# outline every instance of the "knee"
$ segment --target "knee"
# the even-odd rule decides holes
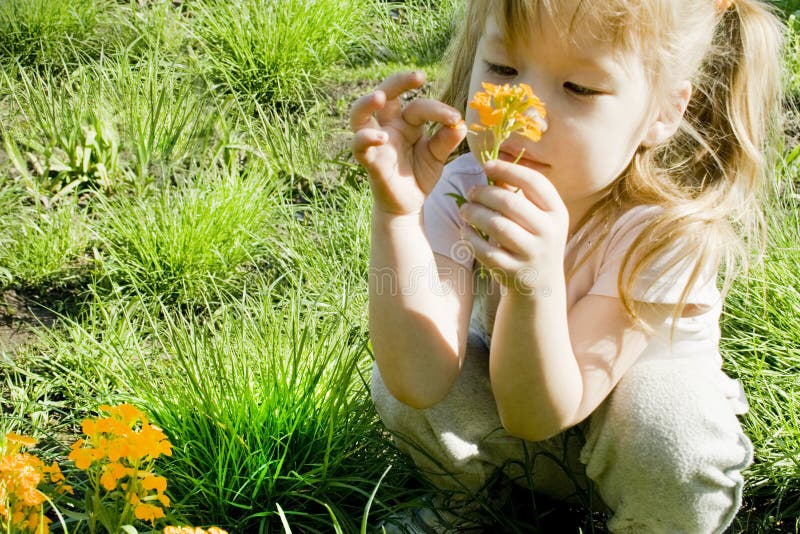
[[[622,525],[649,526],[643,531],[666,532],[715,532],[729,524],[739,507],[743,482],[741,471],[752,460],[752,449],[727,401],[701,373],[675,362],[649,362],[633,367],[620,383],[591,424],[589,439],[582,458],[587,464],[587,474],[597,483],[600,494],[616,514],[608,526],[620,532],[628,531]]]
[[[621,381],[609,399],[605,423],[614,427],[616,445],[623,453],[623,458],[641,467],[668,473],[678,483],[688,482],[699,476],[698,470],[710,465],[729,465],[742,463],[744,452],[740,443],[743,436],[740,425],[727,400],[715,385],[713,379],[688,362],[655,361],[634,366]]]

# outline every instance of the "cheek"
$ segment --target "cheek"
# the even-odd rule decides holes
[[[573,155],[566,160],[572,160],[572,164],[584,167],[599,167],[603,169],[602,174],[617,172],[621,173],[629,163],[638,145],[638,133],[633,125],[607,120],[600,121],[588,120],[577,120],[570,123],[564,124],[566,137],[562,137],[569,146],[568,153]],[[575,158],[579,154],[583,157]],[[562,145],[561,150],[566,149]]]

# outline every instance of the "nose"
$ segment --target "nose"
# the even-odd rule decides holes
[[[545,117],[539,114],[537,110],[532,107],[527,109],[524,114],[529,118],[537,122],[538,123],[542,133],[546,132],[548,128],[548,123]]]
[[[530,129],[534,130],[538,130],[537,138],[531,137],[534,140],[538,140],[538,135],[542,135],[548,130],[548,123],[544,116],[544,113],[541,113],[535,108],[538,107],[533,105],[521,111],[527,122],[528,121],[535,123],[535,127],[529,123],[525,127],[526,130]],[[527,133],[525,137],[530,137]]]
[[[539,123],[543,132],[548,128],[548,122],[544,115],[551,115],[551,108],[550,104],[557,101],[558,92],[552,75],[545,69],[533,65],[518,74],[517,83],[525,83],[530,87],[533,93],[542,105],[546,113],[541,114],[537,111],[536,106],[532,106],[526,110],[526,115]]]

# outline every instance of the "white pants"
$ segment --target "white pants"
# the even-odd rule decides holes
[[[544,442],[527,442],[511,436],[502,428],[489,381],[487,349],[478,336],[471,334],[462,372],[447,398],[429,409],[417,410],[399,402],[388,392],[375,365],[372,377],[372,398],[382,419],[400,447],[438,488],[479,492],[500,469],[517,482],[557,499],[574,500],[577,493],[586,491],[588,477],[605,504],[613,511],[608,530],[618,533],[717,533],[729,526],[740,506],[743,483],[741,471],[752,462],[752,445],[742,431],[731,403],[717,385],[719,378],[688,359],[644,361],[633,366],[602,405],[582,424]]]

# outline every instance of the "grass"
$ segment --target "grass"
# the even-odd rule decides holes
[[[163,312],[164,321],[138,308],[98,308],[92,322],[68,324],[65,343],[73,349],[37,363],[49,367],[52,374],[81,374],[87,361],[93,360],[101,375],[117,377],[113,399],[126,398],[145,408],[176,446],[172,459],[164,468],[173,495],[180,496],[180,510],[198,523],[223,525],[235,533],[274,530],[278,521],[277,504],[282,507],[294,525],[324,532],[330,523],[326,503],[346,526],[364,505],[364,494],[386,469],[379,463],[365,464],[384,448],[375,426],[375,414],[363,392],[364,384],[360,377],[366,361],[366,337],[362,331],[354,338],[347,324],[332,316],[319,316],[296,298],[280,299],[266,291],[207,311],[201,316]],[[92,392],[99,400],[108,399],[108,378]]]
[[[37,451],[49,460],[62,460],[81,423],[103,403],[134,402],[166,431],[175,448],[173,458],[158,465],[169,481],[171,523],[217,524],[236,532],[340,532],[371,531],[389,513],[415,504],[428,489],[388,439],[370,403],[365,382],[371,362],[366,319],[370,197],[364,174],[349,157],[346,113],[352,100],[394,70],[420,68],[435,83],[458,3],[454,0],[390,2],[236,0],[101,2],[10,0],[0,3],[0,137],[0,330],[23,324],[2,305],[6,290],[60,312],[54,326],[29,326],[33,339],[0,352],[0,429],[33,434],[40,439]],[[800,401],[797,397],[800,337],[798,160],[788,145],[779,169],[784,186],[769,207],[771,241],[763,262],[737,281],[725,307],[722,344],[728,372],[743,381],[752,409],[742,421],[756,448],[756,461],[747,474],[746,503],[733,532],[800,532]],[[541,519],[542,528],[603,531],[598,517],[542,500],[533,519],[528,495],[497,516],[498,531],[521,531]],[[788,93],[797,93],[797,59],[787,53]],[[789,18],[790,49],[795,51],[800,27]],[[58,505],[68,512],[81,509],[78,501],[63,496]],[[87,482],[71,471],[79,496]],[[71,532],[84,528],[72,519]]]
[[[455,19],[462,4],[455,0],[408,0],[402,3],[396,3],[389,8],[388,17],[383,18],[379,27],[383,37],[380,42],[387,43],[377,52],[383,63],[402,63],[426,66],[439,64],[448,44],[453,31],[452,23]]]
[[[98,228],[102,271],[98,286],[117,294],[144,292],[165,303],[189,304],[202,302],[209,297],[209,287],[217,292],[238,294],[245,281],[248,268],[258,267],[267,271],[274,270],[270,263],[279,265],[278,246],[272,243],[280,240],[279,197],[268,173],[257,168],[249,174],[223,173],[199,177],[193,187],[163,189],[151,196],[123,197],[102,203],[98,208],[102,222]]]
[[[797,246],[800,235],[800,203],[797,196],[800,173],[800,168],[796,162],[783,168],[781,195],[773,200],[767,211],[769,227],[769,244],[762,262],[737,281],[727,299],[722,325],[723,331],[722,349],[732,375],[742,381],[750,403],[750,410],[744,419],[745,431],[754,443],[756,460],[748,474],[748,502],[759,512],[742,514],[739,518],[743,531],[771,532],[776,531],[796,532],[800,527],[800,462],[797,457],[800,446],[800,380],[800,273],[797,268],[800,263],[800,250]]]
[[[81,56],[96,57],[103,47],[103,40],[114,35],[105,31],[104,25],[112,26],[113,3],[108,0],[89,2],[78,0],[66,0],[55,2],[44,0],[6,0],[0,6],[0,31],[4,37],[0,45],[0,64],[18,63],[30,67],[41,67],[80,60]]]
[[[29,207],[9,210],[3,216],[5,230],[0,237],[0,257],[5,258],[0,268],[0,288],[12,287],[24,289],[46,286],[58,286],[70,283],[70,278],[80,276],[79,264],[83,259],[90,238],[85,215],[71,205],[52,210],[43,210]],[[9,196],[14,193],[12,189],[3,191]],[[0,203],[8,198],[0,198]]]
[[[345,0],[321,0],[310,2],[303,0],[245,0],[238,2],[216,1],[192,3],[193,31],[198,50],[203,54],[197,58],[211,81],[219,85],[255,98],[259,102],[281,102],[285,104],[312,98],[320,78],[345,61],[351,51],[368,40],[371,23],[370,16],[376,13],[371,0],[363,2],[352,2]]]

